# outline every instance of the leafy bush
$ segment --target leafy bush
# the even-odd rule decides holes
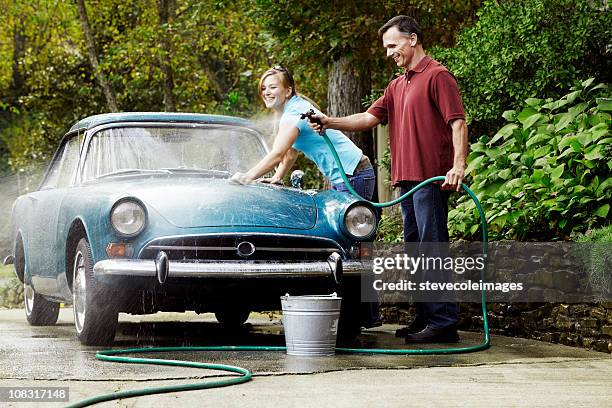
[[[566,92],[583,78],[594,77],[600,82],[610,83],[612,71],[609,43],[612,24],[612,15],[603,1],[581,0],[543,0],[499,1],[487,0],[479,11],[477,24],[459,33],[456,47],[447,49],[431,49],[434,57],[444,63],[458,79],[466,109],[472,119],[472,129],[478,129],[477,135],[498,128],[500,115],[505,110],[518,108],[523,100],[533,95],[556,98]]]
[[[593,86],[593,79],[589,79],[559,100],[529,98],[521,111],[505,111],[503,117],[509,122],[492,137],[484,136],[471,146],[466,173],[472,178],[471,185],[486,213],[491,238],[529,240],[568,239],[570,235],[603,225],[608,217],[612,195],[612,137],[610,133],[612,104],[610,99],[594,97],[609,89],[604,84]],[[478,214],[471,199],[466,195],[459,199],[457,207],[449,212],[451,235],[477,239],[479,226]]]
[[[388,243],[403,243],[403,223],[400,209],[396,211],[391,211],[383,213],[377,229],[376,241]]]

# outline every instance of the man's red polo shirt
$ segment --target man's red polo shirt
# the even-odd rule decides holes
[[[376,117],[383,123],[389,123],[392,179],[393,184],[403,181],[420,181],[436,176],[445,175],[453,167],[453,153],[451,121],[455,119],[464,119],[465,115],[457,84],[453,75],[440,63],[426,56],[412,69],[405,74],[395,79],[389,84],[384,93],[367,111]]]

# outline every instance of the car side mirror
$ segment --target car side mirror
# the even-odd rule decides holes
[[[291,184],[293,188],[299,189],[303,189],[303,182],[304,172],[300,170],[297,170],[293,171],[290,177]]]

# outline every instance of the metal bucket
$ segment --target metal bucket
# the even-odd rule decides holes
[[[281,301],[283,314],[282,318],[288,355],[303,356],[327,356],[335,354],[336,342],[342,297],[334,293],[330,295],[298,296],[281,296]]]

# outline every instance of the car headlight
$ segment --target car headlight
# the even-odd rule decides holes
[[[131,237],[135,236],[142,232],[146,224],[147,214],[143,204],[133,199],[124,199],[126,200],[121,200],[114,205],[110,215],[111,224],[116,231],[122,236]]]
[[[375,231],[377,223],[377,218],[374,210],[368,206],[358,204],[351,207],[345,212],[344,219],[344,226],[347,232],[356,239],[361,240],[366,239],[371,237]]]

